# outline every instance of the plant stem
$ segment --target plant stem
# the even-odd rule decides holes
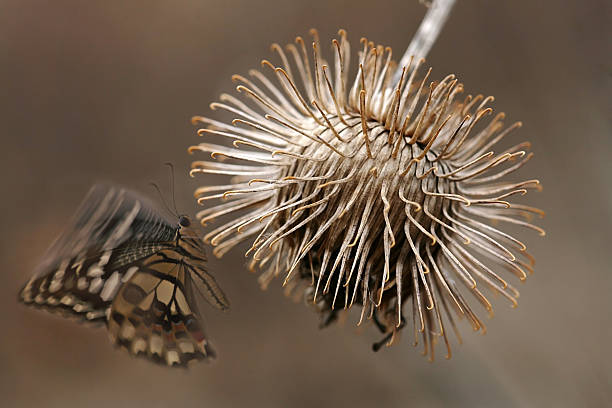
[[[391,81],[393,87],[399,82],[402,72],[402,67],[408,66],[411,56],[414,56],[414,62],[426,56],[433,45],[446,21],[456,0],[433,0],[417,31],[400,61],[398,67]]]

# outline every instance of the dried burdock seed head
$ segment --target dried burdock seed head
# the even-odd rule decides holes
[[[539,187],[538,180],[507,181],[505,177],[530,160],[529,143],[522,143],[496,154],[491,148],[521,123],[503,128],[503,112],[495,116],[487,105],[493,98],[462,96],[463,87],[452,74],[433,83],[421,60],[396,68],[390,50],[362,39],[357,68],[350,81],[350,48],[343,29],[332,43],[334,69],[323,58],[317,32],[310,48],[300,36],[284,50],[276,43],[271,48],[280,58],[280,67],[264,59],[261,71],[250,70],[251,79],[234,75],[242,100],[226,94],[210,107],[228,111],[236,117],[231,124],[196,116],[192,122],[206,125],[197,132],[205,138],[230,138],[233,148],[205,142],[189,149],[209,153],[214,160],[193,161],[191,174],[208,173],[233,176],[229,185],[203,186],[194,193],[200,204],[219,198],[221,202],[197,214],[203,225],[223,216],[231,219],[208,233],[204,239],[215,246],[214,255],[221,256],[241,241],[250,241],[251,267],[263,270],[259,280],[264,288],[273,278],[281,275],[289,292],[303,294],[331,321],[339,309],[361,306],[361,320],[372,318],[387,335],[375,348],[392,342],[405,323],[403,306],[408,303],[416,342],[422,337],[426,355],[434,356],[434,345],[441,336],[450,355],[447,324],[455,329],[453,315],[466,319],[475,331],[486,328],[472,308],[473,299],[492,315],[492,307],[484,292],[499,294],[515,307],[518,291],[506,281],[506,271],[522,280],[532,271],[533,261],[524,244],[501,229],[504,222],[524,226],[544,235],[544,231],[531,223],[532,215],[543,216],[540,210],[511,201],[517,196]],[[402,72],[396,84],[391,78],[398,68]]]

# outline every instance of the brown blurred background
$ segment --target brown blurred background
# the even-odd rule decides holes
[[[487,336],[476,336],[463,326],[464,346],[455,345],[453,359],[429,364],[405,338],[399,345],[376,354],[370,351],[371,342],[379,337],[371,327],[360,332],[349,322],[319,332],[317,317],[301,304],[295,304],[283,297],[278,280],[268,292],[259,291],[255,277],[246,271],[241,251],[209,264],[233,302],[228,314],[206,309],[207,326],[221,356],[215,364],[194,366],[188,371],[166,369],[113,350],[103,329],[93,329],[17,304],[17,292],[92,183],[107,179],[153,195],[146,183],[154,179],[167,187],[166,161],[173,161],[179,170],[176,186],[179,209],[194,214],[193,188],[206,179],[191,180],[185,175],[190,159],[185,148],[200,141],[189,121],[193,114],[209,114],[208,103],[233,87],[230,76],[258,66],[272,42],[286,43],[315,26],[327,40],[342,26],[355,46],[362,35],[402,53],[426,10],[417,0],[301,1],[206,0],[180,1],[5,1],[0,1],[0,111],[1,141],[0,260],[2,267],[0,291],[0,398],[3,406],[284,407],[348,406],[352,407],[459,406],[485,407],[602,406],[612,404],[610,230],[612,226],[611,9],[608,1],[460,1],[428,59],[437,78],[454,71],[470,91],[496,95],[495,108],[507,112],[509,120],[522,120],[525,126],[514,135],[514,141],[531,140],[536,156],[522,174],[541,179],[545,191],[531,195],[530,202],[548,211],[541,224],[549,234],[544,240],[526,230],[520,233],[538,259],[536,272],[521,289],[520,307],[512,311],[499,301]]]

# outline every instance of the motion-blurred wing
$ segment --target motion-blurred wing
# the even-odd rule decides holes
[[[82,204],[71,224],[49,249],[36,273],[20,292],[20,299],[25,303],[76,316],[91,321],[104,320],[106,310],[112,301],[121,285],[135,270],[133,264],[138,260],[158,251],[174,239],[176,228],[149,205],[146,200],[124,189],[112,186],[98,185],[92,188]]]

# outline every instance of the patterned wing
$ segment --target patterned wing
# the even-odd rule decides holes
[[[149,257],[120,289],[110,308],[108,320],[108,328],[112,341],[127,349],[132,355],[143,356],[161,364],[184,366],[190,361],[214,358],[215,354],[202,329],[194,299],[194,284],[188,259],[176,249],[164,250]],[[227,301],[213,279],[213,288],[206,288],[216,293],[220,303],[227,305]]]
[[[72,223],[50,248],[36,272],[20,293],[20,299],[25,303],[91,321],[104,321],[106,312],[122,283],[126,281],[135,270],[133,263],[173,243],[177,228],[168,220],[159,215],[146,200],[124,189],[112,186],[98,185],[92,188],[79,209]]]

